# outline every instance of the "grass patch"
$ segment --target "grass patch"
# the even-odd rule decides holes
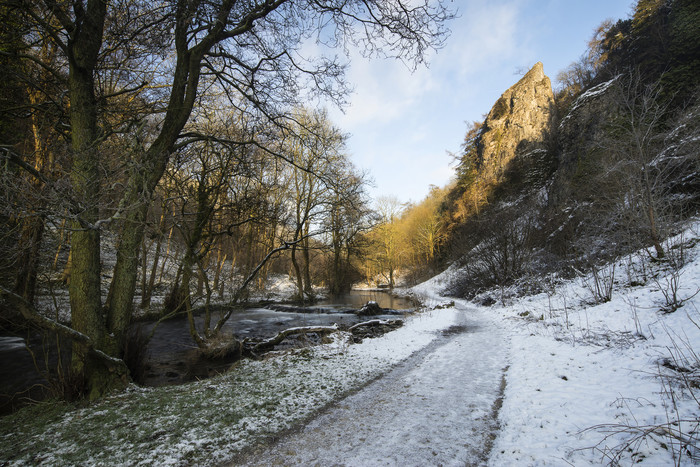
[[[54,402],[27,407],[14,414],[0,418],[0,463],[72,465],[145,464],[175,465],[184,464],[210,465],[222,463],[244,450],[307,419],[336,399],[390,368],[390,361],[373,360],[371,366],[357,356],[317,348],[289,352],[262,362],[243,360],[226,373],[210,379],[183,385],[155,388],[132,386],[125,391],[88,406]]]

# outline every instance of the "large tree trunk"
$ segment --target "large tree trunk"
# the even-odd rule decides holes
[[[110,332],[115,336],[115,351],[121,356],[124,346],[125,338],[131,319],[139,262],[139,254],[148,210],[155,188],[165,172],[172,146],[185,122],[177,125],[167,118],[163,126],[169,125],[167,133],[165,129],[136,165],[137,166],[132,173],[120,206],[128,206],[122,216],[122,226],[117,253],[117,259],[107,301],[107,320]]]
[[[96,117],[96,104],[93,91],[93,81],[91,68],[84,69],[74,65],[70,71],[71,122],[73,159],[71,178],[74,195],[84,208],[79,214],[82,220],[72,220],[71,253],[71,277],[69,288],[72,324],[76,330],[88,336],[100,350],[104,344],[105,328],[102,316],[101,297],[100,236],[98,230],[87,227],[87,223],[94,224],[98,219],[99,167],[99,150],[94,146],[97,138]],[[110,387],[108,369],[89,357],[88,350],[82,343],[74,343],[72,369],[84,382],[91,398],[101,395]]]
[[[122,207],[129,207],[122,216],[122,227],[117,255],[117,259],[107,304],[109,329],[115,337],[116,349],[121,352],[133,309],[133,299],[139,262],[138,257],[147,212],[155,189],[165,171],[176,140],[190,116],[196,97],[200,73],[200,63],[207,48],[199,46],[196,53],[187,48],[187,27],[186,9],[178,8],[175,41],[177,52],[177,59],[169,102],[160,133],[151,146],[135,164],[120,205]],[[217,28],[223,28],[223,24],[217,24]],[[213,42],[207,45],[213,46]]]
[[[112,281],[110,287],[106,305],[108,327],[114,338],[112,354],[122,357],[126,335],[133,311],[133,298],[135,293],[139,261],[139,253],[143,235],[146,206],[138,206],[125,215],[117,249],[117,260]]]
[[[96,350],[106,349],[106,331],[102,313],[101,292],[100,232],[94,227],[99,216],[100,172],[100,154],[98,145],[97,110],[93,76],[102,42],[104,23],[106,15],[106,2],[99,0],[89,0],[85,9],[75,6],[75,22],[69,43],[69,85],[72,158],[71,181],[74,198],[82,209],[72,221],[71,252],[71,277],[69,287],[72,327],[89,338]],[[73,341],[72,371],[83,383],[90,399],[98,397],[110,389],[124,384],[101,360],[96,358],[85,343]]]
[[[332,255],[331,274],[329,282],[329,291],[332,296],[336,296],[341,294],[343,290],[343,276],[341,268],[341,256],[342,252],[339,238],[340,234],[338,233],[336,227],[338,222],[334,221],[333,224],[336,231],[332,232],[332,247],[333,245]]]
[[[142,240],[142,245],[141,249],[142,253],[141,258],[140,276],[141,288],[141,295],[142,301],[146,291],[147,286],[148,268],[148,254],[150,250],[150,245],[147,244],[145,234]]]

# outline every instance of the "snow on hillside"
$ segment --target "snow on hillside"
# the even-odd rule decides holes
[[[700,251],[698,236],[700,226],[697,222],[684,232],[666,242],[667,260],[655,263],[644,249],[596,272],[567,282],[550,277],[543,286],[546,292],[509,301],[487,308],[489,318],[505,327],[511,344],[503,404],[499,414],[500,429],[493,447],[489,465],[597,465],[601,464],[684,465],[699,462],[700,388]],[[450,269],[411,290],[418,295],[437,296],[459,272],[458,267]]]
[[[595,465],[612,463],[652,465],[685,465],[697,462],[700,454],[697,450],[700,419],[700,295],[700,259],[698,253],[698,227],[692,228],[667,242],[669,261],[653,264],[645,251],[641,251],[601,270],[597,282],[592,275],[561,283],[542,294],[522,298],[511,304],[492,307],[491,319],[505,322],[509,330],[511,352],[503,404],[499,416],[500,430],[493,447],[490,465]],[[596,283],[604,293],[612,291],[610,301],[596,300]],[[682,256],[687,263],[680,270],[669,264]],[[664,312],[678,306],[674,312]]]
[[[565,126],[566,122],[570,119],[572,115],[582,107],[593,100],[605,95],[608,90],[620,77],[620,74],[610,80],[595,86],[583,93],[574,101],[569,110],[559,124],[560,129]]]

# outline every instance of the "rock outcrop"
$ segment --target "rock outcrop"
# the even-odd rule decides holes
[[[511,162],[518,157],[536,159],[546,158],[552,139],[556,116],[555,100],[550,80],[544,73],[542,63],[539,62],[514,85],[502,94],[493,107],[485,120],[478,144],[481,177],[492,180],[501,179]]]
[[[377,302],[373,301],[368,301],[362,308],[356,312],[357,315],[362,316],[375,316],[379,315],[384,314],[384,310],[379,306]]]

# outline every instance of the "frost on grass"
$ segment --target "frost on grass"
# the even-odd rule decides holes
[[[372,380],[432,341],[437,330],[449,327],[455,319],[454,308],[421,313],[411,317],[403,328],[376,339],[367,339],[360,345],[350,345],[348,336],[338,332],[335,340],[322,346],[272,354],[264,361],[241,361],[230,371],[214,378],[185,385],[159,388],[141,388],[133,386],[127,391],[84,408],[55,403],[38,405],[0,419],[0,464],[32,465],[39,463],[59,465],[153,464],[166,465],[217,465],[244,449],[250,447],[307,419],[334,400]]]

